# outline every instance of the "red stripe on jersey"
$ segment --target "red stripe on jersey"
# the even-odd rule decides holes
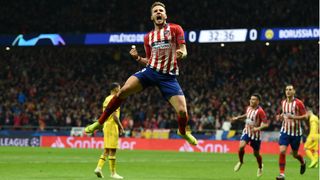
[[[173,46],[170,52],[169,50],[169,57],[167,67],[167,72],[169,73],[171,69],[170,69],[172,61],[174,61],[175,55],[173,53],[174,49]],[[174,41],[175,41],[173,37],[171,37],[170,43],[172,47],[175,43]]]
[[[149,59],[148,64],[151,64],[154,56],[154,53],[152,49],[152,44],[154,32],[150,32],[148,38],[149,43],[148,41],[148,43],[151,48],[151,54]]]
[[[155,60],[154,65],[154,66],[152,67],[157,68],[158,63],[160,54],[161,54],[161,49],[158,51],[157,51]],[[160,41],[160,37],[161,31],[156,31],[156,38],[155,42]]]
[[[176,75],[178,73],[177,70],[177,65],[176,52],[177,47],[173,50],[175,51],[174,54],[174,58],[173,59],[174,63],[173,67],[173,71]]]
[[[164,69],[165,62],[167,62],[166,59],[169,55],[169,53],[168,55],[169,51],[164,50],[161,61],[160,72],[166,73],[166,71]],[[165,41],[168,41],[168,36],[165,36],[164,32],[163,31],[163,36]],[[169,29],[167,26],[166,31]]]
[[[172,58],[172,48],[169,52],[169,58],[167,62],[166,71],[168,74],[170,71],[170,65]]]

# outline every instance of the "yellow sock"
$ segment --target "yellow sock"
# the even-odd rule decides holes
[[[106,156],[102,155],[101,155],[97,165],[97,168],[98,166],[101,170],[103,166],[104,165],[106,160]]]
[[[312,151],[311,151],[308,149],[305,150],[306,154],[311,161],[314,161],[314,157]]]
[[[114,156],[110,156],[108,157],[109,159],[109,167],[111,174],[114,174],[116,171],[115,165],[116,157]]]

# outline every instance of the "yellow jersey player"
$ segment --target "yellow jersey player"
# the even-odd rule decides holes
[[[311,109],[308,109],[309,125],[310,131],[305,144],[304,146],[306,154],[311,160],[311,162],[309,166],[307,167],[311,168],[318,167],[318,146],[320,137],[319,132],[319,118],[315,115],[313,113]]]
[[[108,156],[110,173],[111,173],[110,177],[116,179],[123,179],[123,177],[117,174],[115,166],[116,166],[116,151],[118,147],[118,143],[119,135],[123,133],[123,127],[119,120],[120,116],[120,107],[115,111],[114,111],[112,115],[106,120],[103,127],[104,139],[104,149],[105,147],[103,154],[101,155],[96,168],[94,172],[98,177],[103,178],[102,168],[106,160],[106,156],[107,158]],[[103,105],[103,112],[106,107],[115,94],[119,93],[120,87],[119,83],[116,83],[116,82],[111,84],[110,91],[110,95],[106,97],[104,102]]]

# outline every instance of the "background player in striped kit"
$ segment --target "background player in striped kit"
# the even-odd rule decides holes
[[[295,159],[299,160],[300,164],[300,174],[304,174],[306,167],[306,163],[303,157],[298,154],[301,139],[302,131],[301,124],[301,120],[306,120],[308,117],[304,104],[301,100],[295,97],[295,91],[294,86],[290,84],[285,87],[285,91],[286,99],[281,101],[281,113],[277,116],[277,120],[282,121],[282,126],[280,130],[280,135],[279,142],[280,148],[279,163],[280,175],[275,178],[278,179],[285,179],[286,150],[289,144],[292,150],[292,154]]]
[[[262,158],[259,152],[261,143],[260,136],[261,138],[261,130],[268,127],[268,123],[266,115],[264,111],[260,105],[259,107],[260,99],[261,101],[261,97],[259,94],[255,93],[256,94],[252,94],[249,101],[249,105],[246,109],[246,113],[242,115],[236,117],[232,117],[231,120],[233,121],[240,120],[244,120],[245,118],[245,127],[242,134],[240,142],[239,150],[238,154],[239,158],[239,162],[235,165],[234,170],[235,172],[239,171],[243,163],[243,159],[245,151],[245,147],[248,143],[253,148],[254,152],[254,156],[256,157],[258,164],[257,176],[259,177],[262,175],[263,167],[262,162]]]
[[[124,86],[120,89],[119,93],[114,96],[98,120],[98,121],[85,128],[86,133],[91,133],[96,129],[98,129],[112,112],[116,110],[128,96],[137,93],[150,86],[157,86],[166,100],[171,104],[177,113],[178,117],[178,135],[187,140],[191,145],[196,145],[197,141],[186,128],[188,117],[187,107],[185,97],[176,77],[179,73],[179,69],[176,61],[186,58],[187,54],[183,29],[179,25],[166,22],[167,17],[164,3],[156,2],[151,5],[151,19],[154,25],[154,30],[150,31],[144,38],[144,46],[146,54],[145,58],[141,57],[134,46],[130,51],[130,55],[138,62],[146,66],[147,67],[129,77]]]

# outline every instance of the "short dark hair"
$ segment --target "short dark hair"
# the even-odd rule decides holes
[[[251,96],[257,97],[260,102],[261,100],[261,95],[258,93],[253,93]]]
[[[286,84],[285,88],[289,87],[287,86],[292,86],[294,90],[295,88],[293,84]]]
[[[120,86],[121,85],[117,82],[113,82],[113,84],[112,82],[109,88],[110,92],[111,91]]]
[[[150,10],[152,15],[152,9],[156,6],[162,6],[165,10],[165,5],[161,2],[154,2],[151,6]]]

